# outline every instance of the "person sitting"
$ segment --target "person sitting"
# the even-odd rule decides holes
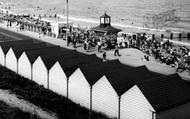
[[[147,61],[149,61],[149,56],[148,55],[144,55],[144,59]]]

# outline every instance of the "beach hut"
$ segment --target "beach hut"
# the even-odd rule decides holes
[[[107,73],[94,84],[92,88],[92,109],[96,111],[104,113],[110,117],[113,117],[120,118],[120,99],[121,95],[127,91],[133,86],[134,86],[136,82],[140,80],[144,80],[150,78],[154,77],[153,76],[149,70],[144,66],[142,66],[132,69],[128,69],[117,71],[118,72]]]
[[[49,69],[55,64],[58,59],[57,54],[56,56],[54,55],[51,56],[51,55],[47,56],[39,56],[33,64],[33,80],[37,83],[44,86],[45,88],[49,88]]]
[[[6,61],[5,58],[6,60],[6,55],[8,51],[11,46],[20,45],[18,46],[25,44],[30,44],[34,42],[31,40],[17,40],[19,41],[14,41],[4,42],[0,42],[0,65],[5,66],[6,66]]]
[[[33,64],[33,80],[39,84],[43,85],[44,87],[49,89],[49,71],[54,64],[61,58],[64,58],[67,54],[71,54],[75,52],[72,51],[67,49],[64,49],[62,48],[59,53],[58,51],[51,54],[48,53],[43,55],[39,56]]]
[[[33,78],[32,79],[33,75],[32,76],[33,72],[32,74],[33,70],[33,64],[38,57],[38,56],[46,54],[54,54],[55,52],[59,52],[60,48],[59,46],[51,46],[53,47],[48,47],[35,50],[24,51],[18,60],[18,74],[19,74],[27,78],[32,80]]]
[[[127,68],[129,67],[123,65],[117,60],[112,60],[114,61],[109,61],[105,62],[88,64],[89,65],[80,66],[69,78],[69,90],[68,88],[69,96],[67,97],[73,101],[80,104],[80,105],[85,107],[91,110],[92,108],[92,87],[104,74],[110,72],[108,73],[118,70],[122,70],[124,67]],[[80,91],[80,92],[77,91],[81,90]]]
[[[190,92],[189,94],[190,89],[189,85],[185,84],[187,83],[181,79],[178,74],[171,74],[173,75],[158,77],[160,78],[151,79],[143,81],[137,82],[137,84],[132,87],[126,92],[121,96],[121,110],[121,119],[126,119],[128,118],[135,119],[139,118],[144,119],[182,119],[189,118],[190,116],[189,110],[190,108]]]
[[[68,96],[68,77],[81,65],[93,63],[101,62],[103,61],[95,56],[97,55],[84,55],[80,54],[72,56],[74,55],[72,54],[68,54],[70,55],[65,56],[60,60],[55,63],[52,67],[49,72],[49,88],[55,92],[60,94],[66,97]]]
[[[7,53],[6,56],[6,67],[15,72],[18,73],[18,60],[21,55],[24,51],[31,50],[39,49],[45,47],[47,47],[45,43],[40,43],[36,44],[37,43],[33,44],[27,44],[20,46],[11,46],[11,47]]]

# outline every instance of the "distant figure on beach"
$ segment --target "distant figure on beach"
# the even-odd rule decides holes
[[[118,43],[116,43],[115,48],[114,56],[120,56],[119,51]]]

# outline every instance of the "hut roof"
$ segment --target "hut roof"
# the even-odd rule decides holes
[[[44,48],[46,48],[47,47],[46,43],[35,43],[33,44],[27,44],[20,46],[13,46],[11,47],[17,59],[19,58],[24,51],[27,51],[30,50],[28,51],[33,50]]]
[[[59,60],[59,62],[61,66],[65,72],[65,74],[69,77],[79,66],[84,65],[90,64],[93,63],[98,63],[103,61],[95,56],[97,55],[82,55],[78,54],[80,55],[71,56],[71,58],[63,58]]]
[[[33,64],[38,57],[38,56],[54,54],[60,52],[60,47],[58,46],[55,46],[51,47],[47,47],[39,49],[29,51],[25,51],[26,54],[31,64]]]
[[[115,71],[122,70],[124,68],[132,68],[128,66],[126,66],[122,64],[117,60],[115,60],[111,61],[104,62],[97,64],[93,64],[81,66],[79,67],[84,75],[86,79],[91,86],[97,82],[101,77],[107,73],[109,74],[110,73]]]
[[[65,59],[72,60],[73,56],[76,60],[78,56],[79,57],[84,57],[85,55],[80,54],[82,53],[78,53],[75,51],[61,48],[60,49],[56,49],[52,50],[51,49],[47,52],[48,51],[44,52],[43,50],[43,52],[39,54],[38,52],[37,55],[41,57],[47,69],[49,70],[56,62],[62,60],[60,59],[64,60]],[[73,62],[75,61],[71,62],[73,64],[76,62]],[[37,57],[35,56],[34,56],[35,58]],[[69,62],[68,63],[69,65]]]
[[[105,75],[109,81],[112,86],[115,90],[119,96],[120,96],[128,90],[133,86],[139,81],[145,80],[148,79],[156,77],[154,76],[156,75],[152,75],[152,73],[148,70],[146,66],[142,66],[138,67],[130,69],[128,68],[129,69],[124,69],[116,72],[110,73]]]
[[[33,44],[33,41],[31,40],[19,40],[15,41],[3,42],[0,42],[0,45],[5,55],[7,53],[10,48],[10,47],[15,46],[22,46],[28,44]]]
[[[153,107],[157,113],[158,112],[163,111],[179,105],[188,101],[190,101],[190,86],[177,74],[171,74],[173,75],[164,76],[153,79],[151,79],[143,81],[137,83],[137,85],[147,99]]]

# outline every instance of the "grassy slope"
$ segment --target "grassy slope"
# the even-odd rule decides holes
[[[41,119],[39,118],[35,115],[31,115],[30,113],[23,112],[20,110],[16,108],[11,107],[6,104],[5,103],[0,101],[0,119]]]
[[[65,98],[52,92],[52,91],[46,89],[41,86],[37,85],[36,83],[22,77],[10,71],[5,68],[0,66],[0,88],[2,89],[6,89],[10,90],[14,93],[21,96],[22,97],[26,100],[46,110],[49,110],[58,114],[59,118],[60,119],[88,119],[89,117],[89,110],[81,107],[81,106],[76,104]],[[93,115],[93,119],[109,119],[105,116],[104,116],[101,114],[93,112],[92,115]]]

